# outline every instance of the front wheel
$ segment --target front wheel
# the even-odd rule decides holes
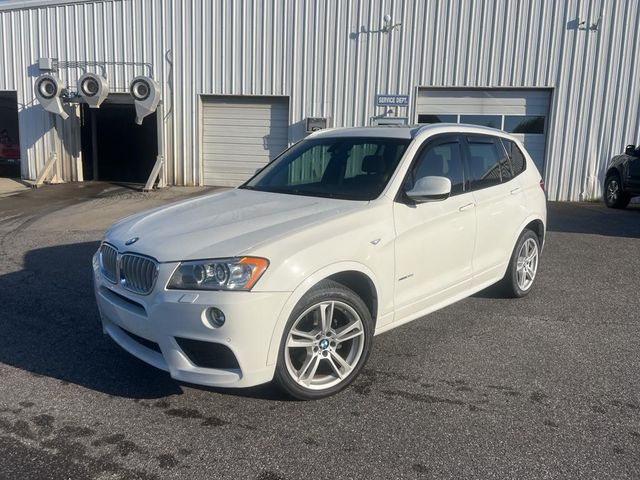
[[[369,310],[360,297],[351,290],[336,282],[325,279],[302,298],[292,313],[284,331],[280,346],[275,375],[275,379],[282,389],[292,396],[302,400],[311,400],[327,397],[340,391],[353,381],[365,363],[369,355],[373,336],[373,322]]]
[[[527,295],[533,286],[537,273],[539,261],[539,240],[537,234],[531,230],[526,229],[521,235],[513,251],[507,271],[502,283],[503,290],[506,296],[518,298]]]
[[[623,192],[621,182],[618,174],[611,174],[605,179],[604,198],[606,206],[610,208],[623,209],[630,203],[630,196]]]

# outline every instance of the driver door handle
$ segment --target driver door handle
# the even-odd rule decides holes
[[[459,206],[459,211],[461,212],[469,209],[475,207],[476,204],[472,202],[473,203],[469,203],[460,207]]]
[[[511,195],[515,195],[519,193],[521,190],[520,186],[515,188],[510,191]]]

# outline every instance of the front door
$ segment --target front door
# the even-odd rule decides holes
[[[395,283],[395,301],[397,318],[402,318],[435,305],[468,288],[472,277],[472,257],[475,239],[476,215],[473,195],[468,189],[463,166],[461,139],[456,134],[431,138],[418,153],[403,186],[404,191],[411,189],[416,180],[425,176],[447,176],[452,182],[452,195],[444,200],[415,203],[406,200],[394,202],[394,221],[397,235],[395,249],[396,268]]]

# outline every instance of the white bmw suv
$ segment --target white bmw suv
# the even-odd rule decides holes
[[[93,261],[95,292],[104,331],[125,350],[183,382],[222,387],[247,387],[275,380],[288,394],[301,399],[315,399],[337,393],[355,379],[369,355],[375,335],[424,316],[500,281],[506,295],[520,298],[532,289],[545,234],[546,204],[540,173],[518,140],[502,131],[456,123],[417,127],[372,127],[318,131],[291,147],[238,188],[203,196],[128,217],[110,227]]]

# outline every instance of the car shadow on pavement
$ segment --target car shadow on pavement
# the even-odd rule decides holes
[[[98,246],[98,241],[30,250],[24,257],[24,269],[0,276],[0,362],[30,372],[35,376],[46,376],[58,379],[63,383],[72,383],[110,395],[138,399],[152,399],[182,393],[180,386],[165,373],[143,363],[122,350],[102,333],[92,287],[91,258]]]
[[[605,207],[602,203],[588,202],[579,203],[561,202],[548,202],[548,232],[580,233],[632,238],[640,238],[640,204],[631,204],[625,209],[618,210]]]
[[[498,284],[494,284],[472,295],[472,297],[476,298],[495,299],[509,299],[506,297],[502,287]]]
[[[297,400],[289,396],[272,383],[265,384],[252,387],[242,388],[233,388],[211,387],[189,384],[180,382],[180,384],[199,390],[213,392],[223,395],[228,395],[242,398],[286,402],[296,402]]]

